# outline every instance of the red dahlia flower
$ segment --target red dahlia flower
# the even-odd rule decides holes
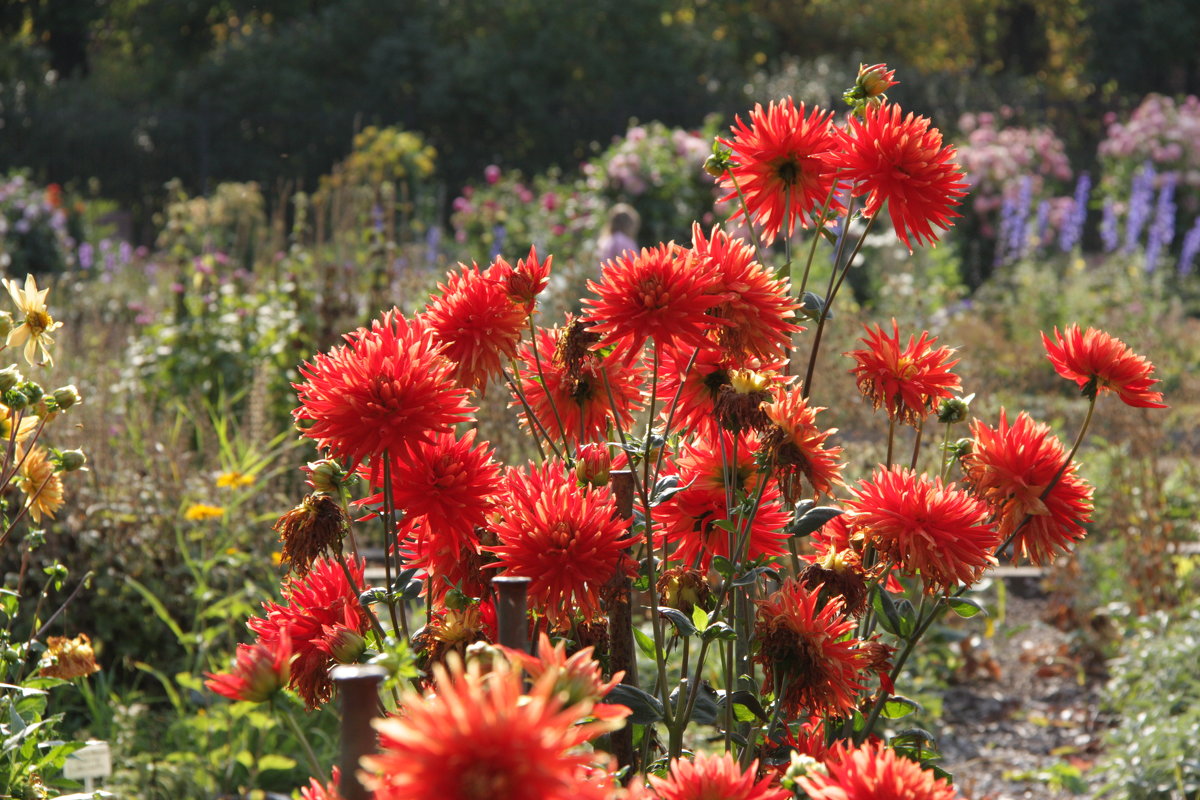
[[[594,349],[615,344],[628,360],[635,358],[648,338],[653,338],[657,346],[698,346],[705,343],[705,334],[718,320],[706,312],[727,299],[720,291],[713,272],[701,258],[673,243],[642,249],[639,254],[622,256],[604,264],[599,282],[588,281],[588,289],[596,295],[583,301],[587,309],[583,319],[591,325],[590,330],[604,337]]]
[[[672,762],[667,777],[649,776],[649,782],[656,796],[662,800],[780,800],[787,800],[792,797],[792,793],[777,786],[771,787],[772,777],[757,780],[758,762],[754,762],[744,771],[729,752],[718,755],[697,754],[693,759],[678,758]]]
[[[955,789],[945,780],[922,768],[920,764],[898,755],[882,743],[868,743],[856,748],[838,742],[831,749],[825,764],[826,772],[814,772],[798,781],[811,800],[956,800],[959,796]]]
[[[331,779],[328,784],[323,784],[316,778],[311,778],[308,788],[300,788],[300,800],[343,800],[338,791],[338,787],[340,780],[340,769],[335,765],[332,769]]]
[[[787,281],[775,279],[756,259],[753,247],[744,240],[733,238],[715,226],[707,240],[698,222],[694,223],[692,251],[704,260],[714,272],[719,291],[728,298],[713,310],[713,314],[723,321],[708,334],[724,349],[737,357],[757,357],[766,360],[783,358],[790,344],[791,334],[804,329],[792,322],[798,305],[789,295],[789,287]]]
[[[907,345],[902,346],[897,322],[893,319],[893,333],[889,336],[879,325],[873,330],[866,326],[867,338],[859,340],[867,347],[847,354],[858,362],[853,370],[860,392],[875,408],[886,407],[889,416],[907,424],[914,424],[929,413],[941,399],[948,398],[961,388],[960,378],[949,370],[959,362],[953,356],[954,350],[946,347],[932,348],[938,339],[923,331],[919,340],[910,335]]]
[[[290,665],[293,655],[291,640],[285,629],[281,635],[268,644],[260,642],[253,645],[238,644],[235,667],[228,673],[205,673],[208,678],[205,684],[207,688],[231,700],[258,703],[268,700],[290,681]]]
[[[1160,393],[1150,388],[1159,381],[1150,377],[1155,367],[1149,360],[1135,353],[1121,341],[1094,327],[1082,332],[1077,324],[1072,324],[1061,335],[1056,327],[1053,341],[1042,332],[1042,338],[1048,357],[1059,375],[1075,382],[1087,397],[1091,397],[1111,391],[1117,393],[1121,400],[1131,407],[1166,408]]]
[[[273,649],[284,636],[290,637],[297,655],[292,665],[289,685],[303,698],[309,711],[323,704],[331,698],[332,682],[328,672],[336,661],[330,651],[336,651],[345,630],[361,636],[366,633],[369,623],[359,603],[359,594],[365,587],[363,576],[365,562],[355,559],[347,562],[354,585],[350,585],[340,564],[336,560],[321,558],[313,562],[305,577],[288,580],[283,589],[284,604],[263,602],[266,618],[252,617],[247,626],[258,635],[258,643]]]
[[[517,302],[509,294],[508,278],[513,274],[512,268],[502,258],[482,273],[475,264],[468,268],[461,264],[461,272],[449,272],[446,284],[439,284],[440,294],[434,298],[423,315],[439,339],[447,344],[444,353],[456,366],[455,377],[460,385],[483,393],[489,380],[500,374],[503,361],[514,356],[529,314],[523,295]]]
[[[886,202],[896,235],[912,251],[911,238],[933,244],[938,239],[932,225],[948,230],[951,219],[960,216],[953,208],[967,192],[961,169],[954,161],[956,150],[953,146],[943,146],[941,132],[931,127],[929,119],[909,114],[903,118],[900,106],[893,104],[867,104],[862,118],[850,117],[848,130],[840,131],[840,147],[829,159],[830,167],[841,169],[838,178],[852,183],[854,196],[867,195],[864,213],[873,218]]]
[[[995,430],[978,420],[972,422],[972,450],[962,458],[966,481],[975,493],[1000,514],[999,535],[1003,541],[1017,530],[1014,546],[1017,554],[1026,555],[1033,564],[1048,564],[1058,552],[1068,552],[1073,543],[1086,535],[1085,524],[1090,521],[1092,488],[1077,476],[1075,462],[1064,468],[1067,450],[1047,425],[1036,423],[1023,411],[1010,426],[1002,408]],[[1063,472],[1052,488],[1049,484],[1059,473]]]
[[[434,665],[435,691],[423,697],[409,691],[403,702],[404,714],[376,721],[381,753],[363,758],[364,781],[380,800],[606,800],[612,787],[597,779],[594,767],[596,756],[579,746],[602,733],[620,728],[623,722],[613,718],[578,725],[593,709],[591,702],[569,704],[555,690],[556,676],[548,671],[524,694],[521,671],[500,668],[483,675],[474,667],[465,670],[452,656],[448,672],[442,665]]]
[[[616,421],[623,429],[628,429],[639,406],[643,372],[637,364],[624,361],[615,355],[590,352],[575,355],[570,365],[556,354],[566,329],[537,330],[537,355],[528,344],[523,346],[518,377],[525,400],[531,408],[535,419],[555,443],[561,443],[565,437],[572,447],[584,442],[604,442],[611,422]],[[510,405],[520,407],[519,417],[525,426],[536,432],[521,401],[515,398]]]
[[[871,659],[858,639],[844,638],[857,624],[844,615],[841,598],[832,598],[822,605],[819,588],[814,590],[788,578],[779,589],[760,602],[754,632],[757,650],[754,660],[764,666],[764,691],[782,690],[784,713],[791,717],[804,716],[845,715],[854,708],[857,694],[865,688],[861,679]]]
[[[893,563],[906,575],[920,574],[928,592],[949,591],[959,584],[972,585],[987,568],[996,564],[993,552],[1001,540],[995,528],[985,522],[989,511],[984,503],[951,484],[944,486],[940,478],[930,478],[906,468],[877,469],[871,479],[860,483],[853,491],[855,498],[845,503],[855,513],[852,523],[876,549],[884,563]]]
[[[710,345],[698,348],[661,348],[659,373],[656,391],[657,402],[664,422],[678,394],[678,403],[671,422],[672,432],[689,432],[699,435],[712,436],[716,420],[716,401],[727,387],[732,387],[733,376],[740,372],[752,372],[768,376],[771,382],[780,382],[785,379],[774,372],[782,365],[781,360],[765,363],[758,359],[735,356],[720,348]]]
[[[411,455],[391,458],[392,499],[396,508],[405,512],[406,520],[426,522],[427,530],[451,547],[460,547],[472,542],[475,527],[483,525],[501,481],[499,465],[494,461],[492,448],[485,442],[475,446],[476,430],[470,430],[460,439],[452,433],[440,434],[431,442],[417,445]],[[382,505],[384,493],[380,491],[359,501],[359,505]],[[370,472],[381,471],[362,468],[359,472],[370,481]]]
[[[781,232],[788,237],[793,234],[797,220],[805,228],[810,214],[821,209],[830,193],[836,170],[825,160],[838,141],[831,121],[832,113],[814,107],[808,117],[803,102],[797,107],[790,97],[777,104],[772,102],[765,111],[760,104],[750,113],[750,126],[737,117],[732,139],[718,141],[731,149],[733,162],[732,172],[753,220],[762,226],[762,240],[770,245]],[[734,182],[726,180],[721,186],[732,191],[721,200],[737,202],[738,194]],[[834,200],[829,210],[835,214],[842,209]],[[743,215],[739,201],[733,220]]]
[[[842,485],[841,473],[842,467],[838,459],[842,451],[841,447],[826,447],[826,440],[838,430],[834,428],[823,430],[816,424],[816,415],[825,408],[810,406],[798,386],[788,390],[780,388],[775,390],[773,402],[763,403],[763,409],[771,423],[763,434],[764,446],[774,454],[774,461],[785,497],[793,503],[801,497],[800,476],[806,480],[815,495],[829,493],[834,485]]]
[[[456,587],[469,597],[481,598],[489,595],[491,574],[483,574],[484,559],[478,530],[472,530],[467,538],[445,536],[432,529],[424,518],[406,519],[399,524],[396,538],[405,567],[421,570],[428,579],[426,589],[435,601],[441,602],[447,591]]]
[[[469,419],[474,409],[466,404],[466,391],[453,381],[453,366],[441,352],[442,345],[422,320],[406,320],[395,308],[370,325],[345,336],[347,342],[299,367],[305,381],[295,385],[301,405],[292,412],[298,423],[312,422],[303,433],[336,458],[355,464],[390,451],[391,455],[411,454],[419,443],[431,441],[435,434],[450,432],[457,423]]]
[[[497,506],[501,519],[492,526],[501,544],[486,549],[499,556],[497,567],[512,576],[529,577],[531,605],[559,628],[569,627],[576,613],[587,623],[601,616],[600,591],[618,570],[632,574],[635,565],[625,552],[631,541],[625,534],[625,524],[616,514],[615,500],[608,488],[581,487],[560,460],[551,460],[538,467],[508,470]]]

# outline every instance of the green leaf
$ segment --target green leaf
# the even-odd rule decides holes
[[[721,708],[728,702],[733,702],[734,714],[740,722],[748,722],[757,719],[767,723],[768,716],[758,697],[753,693],[746,690],[738,690],[721,698],[718,704]]]
[[[890,593],[878,586],[873,589],[872,604],[881,625],[887,632],[897,636],[902,636],[901,630],[903,626],[903,621]]]
[[[703,632],[702,637],[703,641],[712,641],[714,638],[722,641],[735,641],[737,637],[737,633],[726,623],[718,621],[712,624]]]
[[[913,700],[898,695],[892,697],[885,702],[882,711],[882,716],[886,719],[900,719],[914,712],[921,710],[921,706]]]
[[[125,576],[125,582],[137,591],[160,619],[171,631],[175,636],[177,640],[185,649],[191,651],[187,643],[192,640],[186,636],[180,627],[175,621],[162,603],[153,592],[133,577]]]
[[[805,537],[820,529],[826,522],[844,513],[842,509],[824,506],[806,507],[797,506],[792,522],[787,526],[787,532],[792,535],[800,537]]]
[[[698,632],[697,629],[689,618],[681,611],[677,609],[660,605],[658,609],[659,614],[670,621],[678,634],[685,637],[695,636]]]
[[[704,725],[716,725],[719,711],[716,691],[706,683],[701,683],[692,712],[689,720]],[[672,707],[677,707],[680,688],[688,689],[686,683],[673,691],[670,700]]]
[[[660,700],[641,689],[627,684],[617,684],[604,699],[605,703],[624,705],[633,712],[629,718],[630,723],[645,725],[656,723],[664,718],[664,709]]]
[[[697,631],[703,631],[708,627],[709,621],[709,615],[700,605],[694,605],[691,617],[693,623]]]
[[[296,766],[297,762],[292,758],[278,754],[267,754],[260,757],[258,761],[258,768],[263,771],[272,770],[291,770]]]
[[[964,597],[948,597],[946,600],[947,604],[954,613],[963,618],[970,618],[980,614],[987,616],[986,610],[982,605],[975,601]]]
[[[639,648],[647,658],[652,659],[656,658],[656,649],[655,644],[652,638],[638,628],[634,627],[633,632],[635,640]]]
[[[712,564],[713,568],[722,576],[728,578],[733,575],[734,570],[733,565],[728,558],[720,555],[713,556]]]

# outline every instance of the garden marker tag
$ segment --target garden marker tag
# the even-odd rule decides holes
[[[68,755],[63,768],[63,773],[66,778],[73,780],[86,780],[89,784],[92,779],[106,777],[110,775],[112,771],[110,747],[107,741],[89,741],[84,747]]]

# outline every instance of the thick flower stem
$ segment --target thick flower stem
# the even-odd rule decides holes
[[[548,388],[541,362],[538,345],[536,332],[532,313],[527,317],[531,338],[530,346],[534,356],[537,372],[548,401],[562,437],[564,460],[569,468],[573,468],[573,462],[567,437],[566,429],[556,403]]]
[[[911,636],[907,639],[899,657],[897,658],[889,675],[890,679],[894,683],[917,644],[946,606],[942,602],[935,603],[926,617],[927,596],[923,593],[917,615],[918,623]],[[861,744],[869,737],[889,696],[881,687],[880,694],[870,710],[863,728],[855,737],[856,744]]]
[[[327,774],[321,765],[308,739],[289,710],[280,705],[276,705],[273,698],[271,702],[273,708],[279,711],[280,715],[300,743],[304,752],[313,776],[323,781]]]

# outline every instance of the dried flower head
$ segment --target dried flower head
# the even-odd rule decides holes
[[[49,637],[47,641],[47,649],[40,660],[39,675],[67,680],[90,675],[100,670],[96,660],[90,638],[83,632],[74,638],[60,637]]]
[[[314,493],[305,497],[301,504],[282,515],[273,526],[273,530],[279,533],[283,543],[282,558],[297,575],[302,576],[306,574],[312,562],[320,556],[341,553],[342,539],[348,530],[349,522],[340,504],[327,494]]]

